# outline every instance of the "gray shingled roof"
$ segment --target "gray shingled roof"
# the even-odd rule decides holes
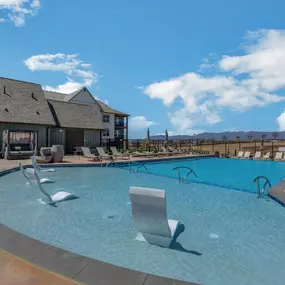
[[[128,114],[124,113],[123,113],[112,108],[101,101],[96,99],[96,100],[100,106],[103,112],[106,113],[118,115],[125,116],[129,116]]]
[[[58,127],[69,128],[91,129],[100,130],[104,129],[101,120],[101,116],[96,116],[91,106],[75,103],[63,102],[51,100],[48,100],[50,107],[55,119],[55,121]]]
[[[67,94],[51,91],[44,90],[44,92],[46,99],[51,100],[61,101],[64,102],[68,102],[80,92],[83,88],[82,88],[78,90],[69,94]]]
[[[49,100],[54,100],[59,101],[68,102],[68,94],[61,93],[52,91],[48,91],[44,90],[43,91],[45,95],[45,98]]]
[[[0,77],[0,122],[19,123],[33,124],[50,125],[56,125],[54,120],[51,112],[42,89],[41,85],[28,82],[26,82]]]

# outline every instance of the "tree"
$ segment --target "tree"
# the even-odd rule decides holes
[[[222,140],[224,141],[225,147],[225,157],[227,152],[226,144],[227,140],[227,136],[222,136]]]
[[[264,134],[261,136],[264,141],[265,139],[267,136],[268,135]]]
[[[264,134],[260,137],[262,137],[261,148],[262,149],[263,149],[264,143],[264,141],[267,136],[268,135]]]
[[[241,149],[241,145],[240,136],[236,136],[236,139],[239,145],[239,152]]]

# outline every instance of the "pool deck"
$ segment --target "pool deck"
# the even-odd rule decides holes
[[[54,165],[58,166],[87,165],[101,165],[101,162],[97,161],[91,160],[82,156],[64,156],[63,162],[61,163],[57,163],[39,164],[42,165],[47,165],[45,166],[51,167]],[[129,159],[117,159],[116,162],[129,162],[129,161],[133,162],[156,161],[166,160],[173,159],[178,159],[198,157],[207,157],[207,156],[211,157],[214,155],[184,155],[174,156],[170,155],[172,156],[167,156],[145,157],[132,157]],[[3,171],[18,167],[19,160],[8,160],[0,159],[0,172]],[[31,165],[31,160],[29,159],[25,159],[27,160],[21,160],[21,161],[24,166],[27,165]],[[103,163],[108,163],[109,161],[104,160]]]
[[[86,257],[75,254],[39,241],[15,231],[0,223],[0,269],[1,285],[58,285],[81,284],[108,285],[197,285],[197,284],[166,278],[132,270],[110,264]],[[57,166],[101,164],[100,162],[91,161],[81,156],[64,156],[64,162],[56,165]],[[18,167],[18,160],[0,160],[0,174]],[[129,161],[146,161],[161,160],[175,158],[181,158],[194,157],[193,156],[179,156],[143,158],[133,157]],[[22,160],[23,165],[31,165],[31,160]],[[126,162],[126,160],[116,160],[119,162]],[[51,166],[56,164],[47,164]]]
[[[78,284],[111,285],[197,285],[197,284],[170,279],[140,272],[117,266],[79,255],[64,250],[41,242],[10,229],[0,223],[0,267],[1,285],[29,285],[50,284],[59,285]]]

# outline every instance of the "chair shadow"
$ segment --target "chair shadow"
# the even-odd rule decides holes
[[[203,254],[199,252],[194,250],[189,250],[185,248],[180,244],[182,243],[177,242],[177,238],[185,231],[185,226],[183,224],[179,224],[179,225],[176,231],[172,242],[170,246],[170,249],[179,251],[189,253],[195,255],[200,256]]]

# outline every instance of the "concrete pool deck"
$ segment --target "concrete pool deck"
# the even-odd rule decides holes
[[[78,284],[111,285],[197,285],[197,284],[170,279],[136,271],[103,262],[69,252],[41,242],[10,229],[0,223],[0,267],[1,285],[33,285],[48,284],[65,285]]]
[[[197,285],[197,284],[166,278],[132,270],[110,264],[86,257],[75,254],[39,241],[15,231],[0,223],[0,269],[1,285],[39,285],[41,284],[46,285],[50,284],[57,285],[81,284],[108,285]],[[95,164],[100,165],[100,162],[91,161],[81,156],[64,156],[64,162],[55,166],[89,165]],[[0,176],[4,174],[10,170],[18,167],[18,160],[0,160]],[[142,161],[165,160],[173,158],[181,158],[194,157],[185,155],[176,157],[175,156],[144,158],[131,158],[130,161]],[[31,160],[22,160],[23,165],[31,165]],[[126,162],[126,160],[118,160],[118,162]],[[49,167],[56,164],[48,164]]]
[[[48,167],[52,167],[52,165],[60,166],[73,165],[73,164],[78,165],[101,165],[101,162],[88,159],[83,156],[64,156],[63,162],[61,163],[55,163],[39,164],[42,165],[47,165]],[[132,161],[130,162],[151,161],[167,160],[174,159],[181,159],[185,158],[202,157],[207,157],[207,156],[211,157],[214,155],[180,155],[178,156],[172,155],[171,156],[167,156],[145,157],[131,157],[130,160],[124,159],[117,159],[116,162],[125,162]],[[18,162],[21,161],[24,166],[27,165],[31,165],[31,161],[30,159],[20,160],[8,160],[0,159],[0,172],[3,171],[18,167]],[[109,163],[106,160],[102,162],[105,163]]]

